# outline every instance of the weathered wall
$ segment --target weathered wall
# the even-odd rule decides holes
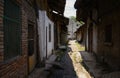
[[[42,61],[46,56],[46,46],[45,45],[46,43],[45,34],[46,36],[45,31],[46,31],[45,28],[45,11],[39,11],[39,18],[37,22],[38,22],[38,32],[39,38],[39,42],[40,56]]]
[[[54,50],[54,24],[48,17],[46,11],[43,11],[39,10],[39,15],[38,24],[39,38],[39,45],[40,51],[41,61],[45,59],[46,58],[46,54],[48,58],[52,53],[52,50]],[[49,23],[51,26],[51,42],[49,42]],[[46,34],[47,34],[47,38],[46,39]],[[47,55],[46,53],[47,50]],[[47,33],[46,32],[47,29]]]
[[[23,0],[22,2],[22,7],[24,12],[25,12],[26,15],[26,19],[25,20],[26,21],[26,30],[28,34],[28,28],[27,28],[29,24],[33,25],[34,27],[33,27],[34,29],[33,30],[34,30],[34,44],[33,45],[34,45],[34,52],[33,55],[28,57],[29,58],[29,63],[28,63],[29,65],[28,66],[29,66],[29,74],[33,70],[36,64],[37,61],[36,61],[36,50],[37,50],[36,43],[37,43],[36,36],[37,36],[37,31],[36,30],[37,27],[36,27],[36,13],[35,13],[35,9],[33,8],[33,6],[30,6],[31,5],[26,2],[26,1]],[[27,36],[28,36],[28,35]],[[27,38],[28,38],[28,37]]]
[[[77,41],[81,41],[82,37],[82,31],[79,29],[76,34],[76,37]]]
[[[98,42],[98,36],[97,27],[94,23],[93,26],[93,52],[97,53],[98,44],[97,40]]]
[[[91,21],[89,17],[88,18],[86,24],[86,32],[85,30],[86,34],[86,39],[85,37],[86,41],[86,49],[88,52],[89,48],[89,44],[90,46],[89,41],[89,29]]]
[[[61,39],[60,42],[61,40],[61,45],[66,45],[67,41],[67,29],[66,25],[62,24],[64,25],[61,25],[61,29],[60,36],[61,34]]]
[[[27,47],[28,43],[27,43],[28,27],[28,19],[32,21],[33,22],[35,22],[35,14],[34,9],[23,0],[19,1],[20,0],[16,0],[20,2],[17,3],[21,3],[20,4],[22,15],[21,14],[22,20],[22,51],[21,49],[22,53],[21,51],[22,54],[13,59],[14,58],[5,61],[4,58],[4,45],[3,47],[4,42],[3,39],[4,37],[3,32],[4,34],[3,27],[3,18],[1,16],[3,16],[4,6],[4,0],[0,0],[0,74],[0,78],[27,78],[28,72],[28,64],[27,64],[28,62],[27,53],[28,55],[27,51]]]
[[[96,23],[91,20],[90,16],[88,17],[86,25],[87,25],[87,26],[85,30],[86,31],[86,49],[87,51],[90,50],[90,46],[92,48],[92,52],[94,52],[97,53],[97,48],[98,48],[98,26],[96,25]],[[92,19],[96,20],[98,16],[97,11],[94,8],[92,13]],[[92,30],[89,30],[90,28],[92,28]],[[92,37],[89,37],[89,36],[92,36]],[[91,25],[91,24],[93,24]],[[91,33],[91,35],[90,34]],[[92,38],[90,39],[90,38]],[[91,39],[92,39],[92,40]],[[91,46],[92,46],[92,47]]]
[[[58,48],[60,45],[60,38],[61,26],[60,21],[57,21],[57,33],[58,37],[57,35],[58,39]]]
[[[110,0],[111,1],[105,0],[98,0],[98,1],[96,0],[96,3],[93,3],[97,5],[94,8],[91,9],[87,9],[89,13],[87,14],[89,15],[85,15],[85,17],[87,20],[87,26],[86,33],[85,37],[86,35],[85,41],[86,39],[86,48],[88,51],[89,45],[89,35],[88,31],[89,25],[90,23],[94,23],[96,25],[93,25],[93,41],[91,47],[92,45],[92,50],[99,55],[105,58],[104,61],[106,61],[109,65],[115,69],[119,68],[120,70],[119,66],[120,68],[120,49],[119,45],[120,41],[120,30],[119,32],[120,28],[120,1]],[[112,41],[110,43],[106,43],[105,40],[105,26],[107,26],[110,25],[112,26]],[[82,13],[82,11],[80,11],[80,8],[82,7],[78,7],[81,5],[77,5],[79,6],[76,6],[77,8],[77,16],[78,14],[77,18],[80,19],[80,15],[87,13],[87,12]],[[93,10],[93,12],[91,11],[88,10]],[[85,9],[83,8],[82,8],[83,10]],[[94,9],[95,8],[96,8],[96,10]],[[82,18],[84,18],[83,16]],[[89,18],[90,16],[90,20]]]
[[[112,12],[106,15],[101,18],[101,22],[99,23],[101,23],[98,27],[98,35],[99,33],[98,38],[98,54],[103,55],[106,60],[112,67],[116,67],[116,66],[120,67],[120,59],[119,61],[120,57],[120,46],[119,48],[120,40],[120,29],[119,31],[120,27],[120,20],[119,22],[120,18],[120,11],[119,9],[117,10]],[[105,28],[106,25],[112,25],[112,42],[109,44],[107,44],[103,41],[105,41],[105,30],[104,32]]]
[[[93,23],[93,52],[97,53],[98,47],[98,27],[94,21]],[[97,10],[95,9],[93,9],[92,14],[92,18],[93,20],[97,20],[98,14]]]
[[[47,58],[51,55],[53,50],[54,50],[54,25],[53,21],[50,20],[46,14],[45,19],[45,25],[47,28]],[[48,34],[51,34],[51,41],[49,41],[49,37],[50,35]],[[51,29],[49,31],[49,25],[51,25]],[[50,33],[48,32],[51,31]]]

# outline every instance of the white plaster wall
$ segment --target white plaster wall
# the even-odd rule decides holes
[[[39,19],[37,20],[38,24],[38,32],[39,38],[39,42],[40,56],[42,61],[44,57],[45,59],[46,57],[46,49],[47,51],[47,55],[50,56],[52,52],[52,51],[54,48],[54,24],[47,16],[46,11],[43,11],[39,10]],[[51,42],[49,42],[49,24],[51,24]],[[46,26],[47,28],[47,43],[46,40]],[[46,46],[46,42],[47,44],[47,49]]]
[[[45,17],[46,21],[45,19],[45,25],[47,28],[47,57],[48,57],[52,54],[52,50],[54,50],[54,24],[46,15]],[[49,42],[49,23],[51,26],[51,42]]]
[[[43,59],[46,55],[46,48],[45,43],[46,45],[45,40],[46,42],[45,37],[45,11],[39,11],[39,15],[38,24],[38,28],[39,42],[39,47],[41,60],[43,60]]]

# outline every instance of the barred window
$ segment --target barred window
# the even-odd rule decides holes
[[[3,0],[5,1],[4,4],[4,18],[3,16],[4,20],[4,56],[5,60],[7,60],[17,56],[20,55],[21,51],[21,15],[20,6],[18,5],[14,2],[12,1],[14,0]]]

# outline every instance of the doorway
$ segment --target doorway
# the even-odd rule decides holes
[[[93,51],[93,23],[90,23],[90,25],[88,31],[88,51],[91,52]]]
[[[29,23],[28,26],[28,72],[30,73],[34,68],[36,64],[36,50],[35,45],[36,47],[35,42],[35,28],[33,23]]]

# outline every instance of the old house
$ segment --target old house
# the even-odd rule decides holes
[[[63,15],[65,6],[66,0],[60,0],[58,1],[52,0],[9,0],[0,0],[0,78],[6,78],[10,77],[11,78],[27,78],[28,74],[32,72],[35,67],[37,63],[41,64],[41,61],[48,59],[51,54],[53,53],[54,47],[58,47],[61,44],[65,44],[67,41],[67,28],[66,26],[68,22],[68,19]],[[56,13],[54,15],[54,11],[58,13]],[[62,40],[63,38],[63,41],[59,41]],[[60,3],[61,5],[58,4]]]
[[[58,48],[60,45],[61,44],[65,44],[67,38],[66,35],[68,35],[64,32],[67,32],[67,28],[66,27],[67,23],[66,22],[68,21],[67,18],[66,19],[63,15],[65,6],[66,0],[53,1],[54,0],[46,0],[43,2],[47,4],[43,5],[44,8],[42,10],[40,7],[39,12],[39,20],[38,18],[39,25],[38,23],[39,27],[43,27],[41,28],[37,28],[41,30],[38,31],[40,32],[39,35],[41,34],[40,42],[42,43],[40,43],[41,51],[40,55],[41,57],[41,61],[44,58],[48,57],[52,54],[54,50]],[[64,38],[65,39],[61,41],[63,42],[60,41],[63,37]],[[48,43],[45,42],[46,39]],[[61,29],[61,28],[63,28],[62,32]],[[42,4],[44,3],[42,2],[41,2]],[[61,5],[58,4],[61,3]],[[44,33],[48,32],[47,33],[47,34]],[[64,37],[63,36],[64,34]],[[46,49],[47,48],[49,49]]]
[[[36,13],[34,4],[35,4],[34,0],[29,1],[27,0],[0,0],[0,35],[0,78],[9,78],[7,77],[14,78],[19,78],[17,77],[23,78],[27,77],[28,73],[32,71],[36,64],[36,53],[37,49],[38,49],[36,45],[37,45],[37,32],[36,27],[37,29],[36,20]]]
[[[53,50],[54,50],[54,25],[53,21],[48,18],[47,13],[46,11],[40,11],[39,9],[39,15],[38,24],[39,38],[39,46],[40,50],[41,54],[40,52],[41,60],[45,60],[45,58],[47,58],[51,55]]]
[[[53,19],[55,23],[55,32],[54,30],[55,35],[54,40],[55,38],[55,49],[56,49],[63,45],[66,45],[67,41],[67,27],[69,19],[65,17],[58,14],[53,13]]]
[[[84,33],[86,37],[84,37],[85,40],[86,50],[90,52],[94,52],[97,56],[98,58],[102,58],[103,61],[108,64],[109,67],[112,72],[116,71],[120,71],[120,53],[120,46],[119,48],[120,39],[119,35],[120,35],[119,29],[120,29],[119,25],[120,25],[119,21],[120,19],[120,1],[116,1],[112,0],[111,1],[105,0],[76,0],[75,7],[77,10],[77,20],[81,20],[85,22],[86,23],[84,27],[85,27]]]
[[[75,33],[76,33],[76,39],[79,43],[83,42],[84,38],[83,40],[84,36],[84,26],[85,25],[81,26],[77,29]]]
[[[39,57],[40,61],[42,61],[49,58],[49,55],[50,57],[53,53],[54,49],[58,46],[57,44],[59,40],[58,40],[60,36],[60,35],[57,34],[59,29],[56,27],[58,27],[56,23],[57,23],[56,20],[56,18],[58,22],[59,20],[60,22],[59,17],[62,21],[62,17],[64,20],[63,15],[65,4],[66,1],[60,0],[59,1],[60,4],[61,2],[61,5],[58,5],[58,1],[51,0],[47,0],[43,1],[42,0],[38,1],[39,12],[38,10],[38,12],[39,16],[37,20],[38,24],[38,28],[39,40],[39,45],[40,53],[39,51],[40,59]],[[63,20],[62,22],[64,23]],[[57,13],[54,13],[55,12]]]
[[[56,1],[50,0],[52,1],[48,1],[48,5],[50,8],[51,12],[49,12],[49,15],[48,15],[50,19],[54,22],[54,49],[58,49],[60,47],[58,46],[65,45],[67,42],[67,27],[66,27],[68,23],[69,19],[63,16],[65,15],[63,15],[64,11],[66,2],[66,0],[60,0]]]

